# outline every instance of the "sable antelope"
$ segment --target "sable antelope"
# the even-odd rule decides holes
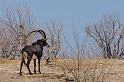
[[[29,67],[30,61],[33,60],[34,62],[34,73],[36,73],[36,59],[38,59],[38,72],[41,73],[40,68],[40,60],[43,54],[43,46],[50,47],[46,41],[46,35],[44,31],[42,30],[34,30],[36,31],[32,31],[32,32],[28,34],[31,34],[33,32],[39,32],[43,37],[43,39],[40,39],[30,45],[24,47],[21,52],[22,56],[21,59],[20,74],[21,75],[22,75],[21,71],[22,69],[23,63],[26,65],[30,75],[31,74],[32,74]]]

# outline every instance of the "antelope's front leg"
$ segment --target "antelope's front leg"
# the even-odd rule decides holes
[[[34,61],[34,72],[36,75],[36,59],[32,60]]]
[[[26,66],[27,64],[27,68],[28,70],[30,75],[32,75],[32,74],[29,67],[30,61],[31,60],[28,60]]]
[[[40,59],[42,58],[38,58],[38,72],[41,73],[40,68]]]

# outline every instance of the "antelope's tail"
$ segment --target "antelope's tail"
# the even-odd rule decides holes
[[[23,62],[26,66],[27,58],[27,53],[23,51],[20,53],[22,54],[21,61],[23,61]]]

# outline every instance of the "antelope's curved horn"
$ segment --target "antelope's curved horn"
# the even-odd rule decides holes
[[[42,35],[42,39],[45,39],[46,41],[46,35],[44,31],[42,30],[33,30],[35,31],[31,31],[26,37],[26,38],[31,34],[35,32],[37,32],[41,34]]]
[[[46,35],[44,31],[42,30],[38,30],[38,32],[44,37],[42,38],[46,40]]]

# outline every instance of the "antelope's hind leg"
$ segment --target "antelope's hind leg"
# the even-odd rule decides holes
[[[22,75],[22,72],[21,72],[24,61],[22,59],[20,67],[20,75]]]
[[[30,62],[32,58],[32,55],[28,55],[27,57],[27,61],[26,65],[30,75],[32,74],[29,67]]]
[[[20,70],[20,75],[22,75],[22,71],[21,73],[22,69],[24,63],[26,66],[25,59],[26,58],[25,51],[22,55],[21,59]]]
[[[29,59],[27,62],[27,65],[26,65],[30,75],[32,75],[32,74],[29,67],[30,61]]]

